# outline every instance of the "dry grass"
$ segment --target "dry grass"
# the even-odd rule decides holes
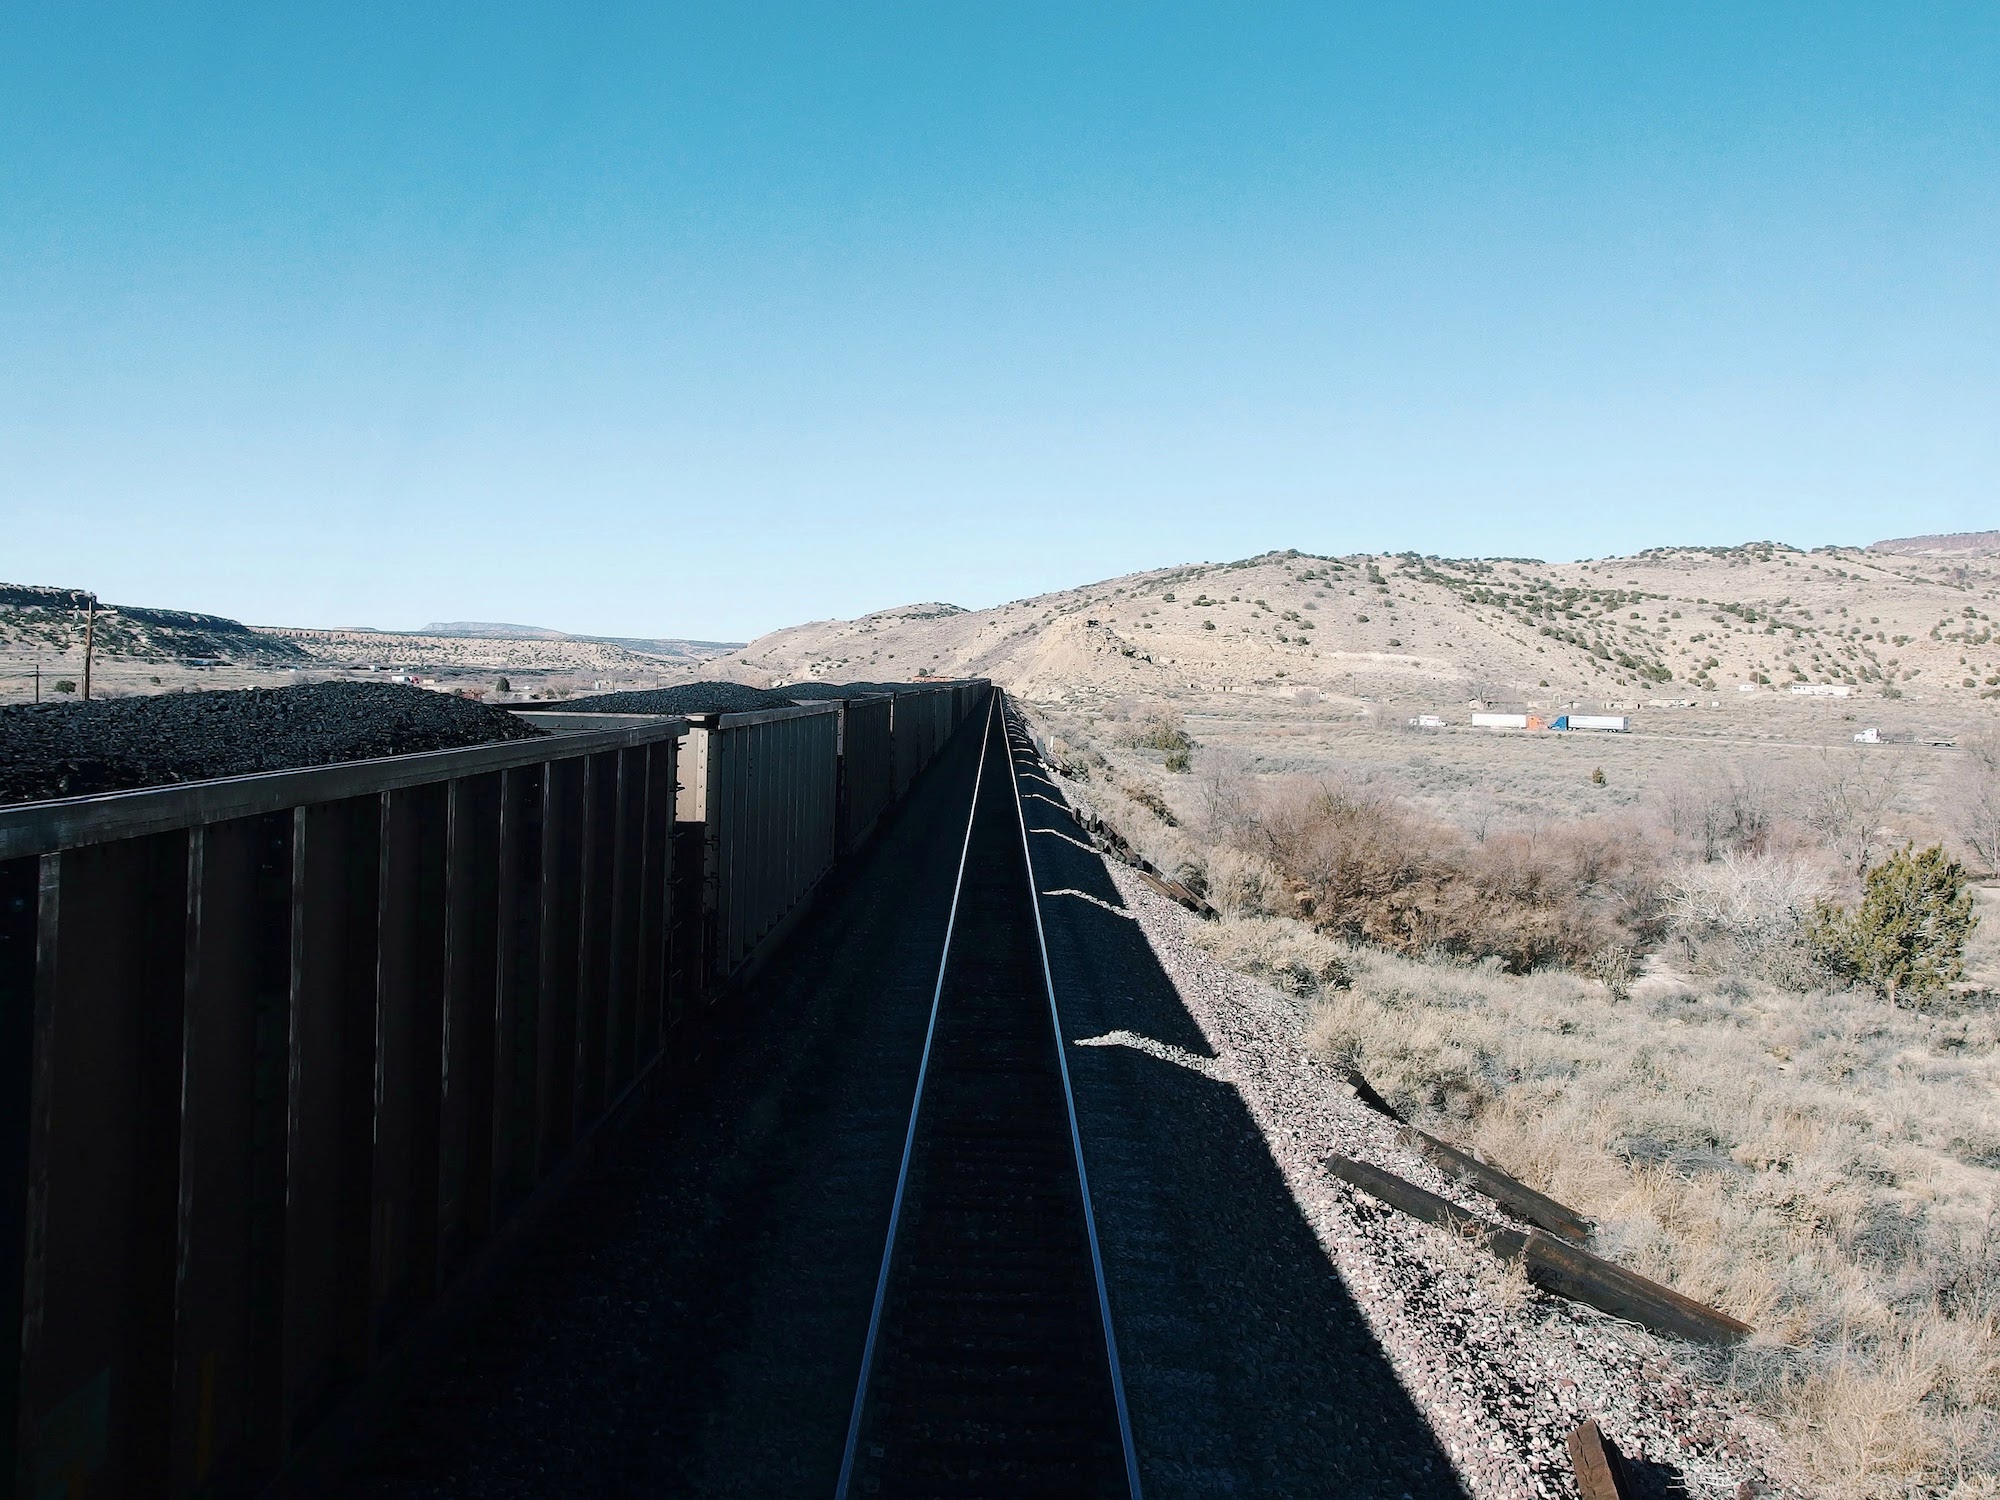
[[[1594,1218],[1606,1254],[1756,1325],[1757,1342],[1711,1373],[1735,1382],[1788,1430],[1817,1492],[1833,1496],[1980,1493],[2000,1459],[2000,1227],[2000,1022],[1990,1010],[1952,1014],[1895,1009],[1864,993],[1796,992],[1753,980],[1647,977],[1623,1004],[1593,981],[1557,971],[1522,976],[1348,946],[1283,917],[1235,916],[1199,934],[1224,963],[1271,977],[1338,971],[1346,987],[1321,986],[1313,1007],[1310,1043],[1336,1063],[1356,1066],[1402,1110]]]
[[[1865,991],[1831,990],[1806,951],[1805,922],[1817,897],[1852,898],[1857,866],[1894,841],[1953,833],[1977,853],[1982,797],[2000,806],[2000,754],[1967,756],[1948,791],[1925,759],[1842,746],[1745,752],[1717,765],[1713,747],[1606,743],[1609,788],[1597,792],[1564,746],[1501,739],[1482,746],[1387,735],[1343,741],[1342,765],[1295,753],[1293,732],[1271,723],[1219,743],[1195,722],[1194,776],[1163,775],[1158,758],[1066,715],[1054,743],[1094,775],[1072,791],[1226,913],[1197,934],[1220,960],[1304,998],[1311,1044],[1334,1062],[1353,1064],[1406,1112],[1594,1218],[1604,1253],[1755,1324],[1759,1337],[1729,1358],[1686,1351],[1711,1377],[1732,1382],[1788,1432],[1811,1490],[1828,1496],[2000,1495],[2000,1019],[1989,998],[1937,996],[1899,1007]],[[1974,929],[1972,970],[2000,974],[2000,921]]]

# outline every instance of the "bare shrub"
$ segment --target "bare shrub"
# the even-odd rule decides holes
[[[1152,749],[1166,753],[1185,752],[1192,749],[1193,741],[1186,731],[1185,723],[1178,710],[1169,705],[1154,708],[1135,727],[1128,742],[1134,748]]]
[[[1256,821],[1256,811],[1260,798],[1247,769],[1238,756],[1225,751],[1204,755],[1204,771],[1198,783],[1201,801],[1200,823],[1210,839],[1220,845],[1228,846],[1245,844]]]
[[[1766,849],[1773,826],[1776,796],[1764,769],[1753,764],[1732,767],[1725,779],[1683,777],[1666,783],[1660,794],[1663,815],[1672,832],[1704,862],[1712,861],[1727,853],[1762,853]]]
[[[1159,821],[1169,827],[1178,827],[1178,821],[1169,805],[1156,789],[1139,782],[1127,783],[1121,790],[1128,798],[1151,814]]]
[[[1657,866],[1649,844],[1632,825],[1609,819],[1586,819],[1536,831],[1495,834],[1467,851],[1469,901],[1462,903],[1455,950],[1477,956],[1498,955],[1514,973],[1551,962],[1588,963],[1608,948],[1636,949],[1649,945],[1657,933]]]
[[[1903,786],[1903,764],[1901,756],[1857,748],[1847,752],[1824,752],[1816,769],[1803,778],[1795,793],[1800,820],[1858,876],[1866,871],[1888,835],[1885,826],[1900,798]]]
[[[1964,758],[1949,782],[1949,798],[1955,829],[1968,849],[1987,871],[2000,871],[2000,731],[1988,728],[1967,739]]]
[[[1613,999],[1622,1001],[1630,998],[1632,981],[1636,971],[1635,955],[1631,947],[1614,943],[1605,946],[1589,956],[1584,965],[1586,971],[1606,987]]]
[[[1204,896],[1227,917],[1274,916],[1289,912],[1292,904],[1287,887],[1278,872],[1263,858],[1232,848],[1222,848],[1212,852],[1208,857]]]
[[[1234,808],[1238,841],[1261,855],[1290,883],[1298,913],[1329,932],[1410,954],[1438,953],[1471,958],[1497,957],[1515,973],[1553,962],[1580,963],[1609,946],[1636,947],[1652,935],[1653,863],[1635,830],[1601,821],[1577,822],[1552,831],[1499,833],[1475,843],[1459,830],[1426,817],[1362,784],[1330,779],[1279,784],[1254,805]]]
[[[1782,855],[1759,857],[1726,852],[1711,863],[1687,863],[1670,872],[1662,886],[1666,931],[1680,943],[1691,970],[1702,975],[1749,973],[1794,991],[1810,988],[1818,979],[1806,939],[1806,925],[1816,902],[1827,897],[1830,887],[1829,872],[1807,859]]]

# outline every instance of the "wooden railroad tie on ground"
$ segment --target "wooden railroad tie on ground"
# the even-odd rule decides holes
[[[1398,1140],[1418,1150],[1440,1168],[1513,1213],[1557,1237],[1581,1245],[1588,1241],[1590,1224],[1583,1216],[1461,1149],[1410,1125],[1357,1071],[1350,1071],[1345,1079],[1361,1103],[1402,1126]]]
[[[1521,1218],[1559,1238],[1581,1246],[1589,1237],[1589,1222],[1566,1206],[1534,1190],[1505,1173],[1414,1127],[1406,1126],[1398,1134],[1399,1141],[1416,1149],[1449,1175],[1463,1179],[1471,1187]]]
[[[1405,1179],[1363,1162],[1335,1154],[1326,1159],[1328,1167],[1345,1181],[1405,1214],[1449,1231],[1507,1260],[1523,1260],[1529,1279],[1546,1290],[1669,1335],[1704,1343],[1737,1343],[1752,1331],[1749,1326],[1668,1288],[1537,1229],[1525,1234],[1493,1223]]]
[[[1101,849],[1134,870],[1139,878],[1158,893],[1207,919],[1219,918],[1220,914],[1216,908],[1181,882],[1169,878],[1154,865],[1138,854],[1116,828],[1095,813],[1084,813],[1072,808],[1068,810],[1080,827],[1095,837]]]
[[[1582,1500],[1625,1500],[1634,1493],[1627,1482],[1622,1457],[1614,1442],[1602,1434],[1594,1418],[1577,1425],[1567,1437],[1566,1444]]]

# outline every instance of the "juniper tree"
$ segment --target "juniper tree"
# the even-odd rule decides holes
[[[1966,870],[1938,845],[1919,852],[1908,844],[1865,873],[1863,898],[1854,913],[1824,900],[1816,903],[1808,938],[1824,966],[1842,977],[1869,986],[1894,1001],[1906,992],[1919,993],[1934,990],[1963,977],[1963,951],[1976,920]]]

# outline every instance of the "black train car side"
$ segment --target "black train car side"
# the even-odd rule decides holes
[[[700,719],[600,717],[547,738],[0,808],[0,1500],[67,1494],[180,1497],[255,1489],[308,1450],[344,1399],[405,1344],[479,1251],[519,1219],[635,1091],[684,1048],[690,1024],[754,969],[962,721],[984,706],[984,682]]]

